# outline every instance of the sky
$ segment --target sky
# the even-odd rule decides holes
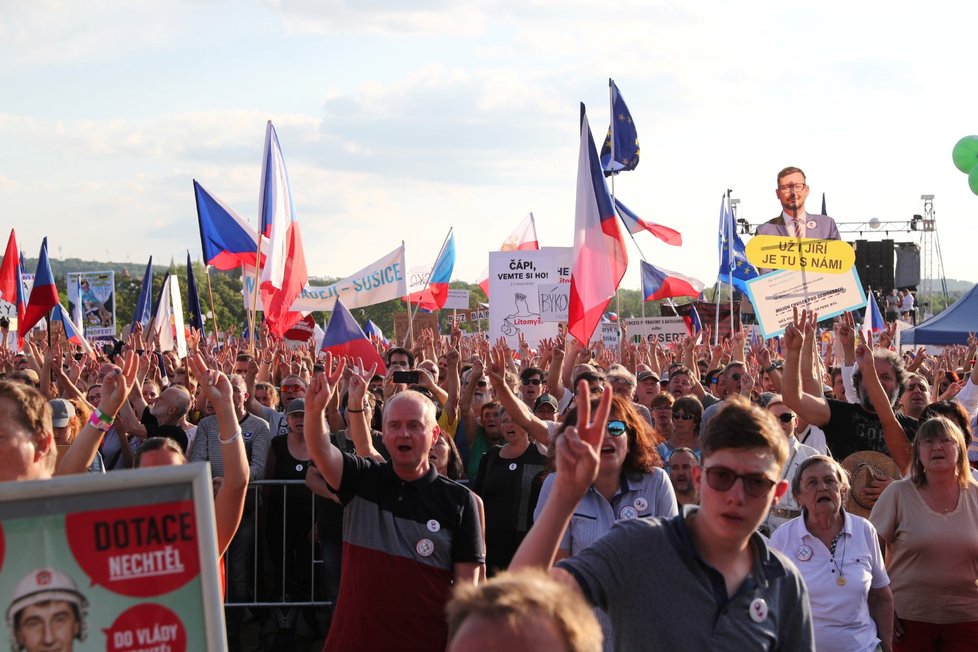
[[[978,282],[974,256],[978,200],[950,159],[955,141],[978,130],[975,39],[978,3],[862,0],[858,2],[591,0],[226,0],[108,1],[0,0],[0,208],[4,233],[14,226],[22,249],[33,258],[46,234],[51,257],[130,261],[139,270],[151,254],[157,262],[201,257],[192,178],[256,224],[265,122],[273,120],[286,160],[311,275],[344,277],[406,242],[408,266],[432,263],[449,228],[454,226],[458,253],[454,279],[474,282],[494,250],[529,211],[534,214],[541,245],[572,246],[581,101],[600,144],[609,121],[608,79],[614,78],[633,115],[642,148],[639,166],[615,180],[615,195],[642,217],[681,231],[683,247],[669,247],[646,233],[635,237],[648,261],[713,284],[717,270],[717,226],[722,193],[731,188],[740,216],[755,225],[781,213],[775,194],[777,170],[792,164],[805,170],[811,190],[808,209],[817,213],[823,193],[836,222],[903,221],[923,211],[921,194],[932,194],[946,277]],[[639,288],[639,250],[630,242],[631,265],[622,287]],[[890,232],[897,241],[918,241],[918,235]],[[867,229],[864,238],[881,239],[886,234]]]

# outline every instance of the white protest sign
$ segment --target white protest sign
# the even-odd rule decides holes
[[[591,341],[595,342],[600,340],[603,344],[605,348],[615,350],[620,346],[621,332],[618,322],[601,322],[592,336]]]
[[[558,334],[558,322],[566,322],[572,257],[573,249],[569,247],[549,247],[534,251],[489,252],[489,281],[490,285],[489,332],[490,342],[504,336],[512,348],[520,346],[518,337],[521,332],[533,347],[542,339],[554,337]]]
[[[404,258],[404,247],[402,246],[346,278],[328,286],[306,286],[291,307],[292,311],[310,312],[319,311],[332,311],[337,298],[341,299],[347,308],[355,308],[373,305],[405,296],[407,292]],[[243,280],[244,306],[249,310],[255,298],[254,269],[246,270]],[[258,309],[262,309],[260,295],[257,299]]]
[[[847,274],[822,274],[807,272],[782,270],[769,273],[747,281],[748,294],[764,338],[768,339],[782,334],[786,326],[792,321],[794,308],[817,312],[821,321],[867,305],[866,297],[854,266]]]
[[[447,299],[443,308],[450,310],[454,309],[463,310],[469,309],[470,291],[466,289],[449,289]]]
[[[638,342],[640,337],[650,344],[656,342],[663,346],[681,342],[683,338],[690,335],[683,319],[677,316],[663,317],[635,318],[624,320],[629,336],[633,342]]]
[[[114,271],[97,272],[66,273],[69,314],[75,319],[77,315],[81,314],[81,320],[76,322],[79,327],[83,329],[85,338],[110,338],[116,335]],[[82,310],[76,312],[78,305]]]

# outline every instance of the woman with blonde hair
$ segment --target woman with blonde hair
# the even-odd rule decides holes
[[[941,649],[946,652],[973,650],[978,633],[978,484],[970,473],[964,436],[959,427],[945,417],[926,420],[920,427],[912,446],[909,475],[885,488],[869,517],[886,545],[886,566],[891,579],[895,607],[894,651]]]

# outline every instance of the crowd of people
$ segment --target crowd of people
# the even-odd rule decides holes
[[[305,347],[291,349],[263,334],[256,346],[231,338],[221,343],[190,332],[186,357],[156,348],[137,326],[117,348],[83,356],[59,334],[26,339],[24,352],[0,348],[0,481],[13,481],[207,461],[214,481],[218,555],[225,570],[229,649],[241,649],[241,625],[249,618],[262,620],[262,649],[302,649],[325,636],[325,650],[474,650],[490,643],[521,649],[965,650],[978,640],[978,489],[969,461],[978,460],[972,436],[978,405],[978,337],[934,355],[893,351],[892,332],[858,333],[851,314],[820,326],[817,316],[800,313],[778,340],[760,341],[742,329],[714,339],[709,328],[670,347],[628,340],[615,350],[563,336],[511,348],[477,334],[423,332],[402,347],[374,341],[387,370]],[[406,371],[414,382],[396,383],[393,373]]]

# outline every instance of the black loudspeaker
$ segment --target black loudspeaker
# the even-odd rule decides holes
[[[895,285],[899,288],[907,288],[916,291],[921,279],[921,259],[919,246],[915,243],[898,243],[896,250],[896,262]]]
[[[894,240],[873,241],[858,240],[852,244],[855,250],[855,266],[863,287],[870,287],[874,290],[881,291],[885,293],[894,287]]]

